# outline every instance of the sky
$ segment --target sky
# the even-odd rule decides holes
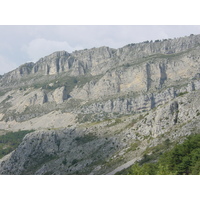
[[[0,74],[3,74],[14,69],[27,62],[35,62],[39,59],[56,51],[60,51],[64,50],[70,53],[75,50],[79,50],[87,48],[106,46],[113,48],[119,48],[131,43],[136,43],[148,40],[164,39],[177,37],[188,36],[191,34],[200,34],[200,26],[198,25],[148,25],[0,25]]]

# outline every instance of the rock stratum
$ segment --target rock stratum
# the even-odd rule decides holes
[[[0,174],[111,174],[127,163],[133,164],[136,160],[140,160],[145,154],[152,154],[159,145],[168,140],[172,145],[183,141],[186,136],[199,133],[200,125],[200,108],[199,104],[200,92],[200,35],[191,35],[187,37],[131,44],[118,49],[104,47],[81,50],[70,53],[63,51],[54,53],[41,59],[35,63],[25,63],[18,68],[0,77],[0,135],[11,131],[28,130],[35,130],[25,136],[18,147],[0,160]]]

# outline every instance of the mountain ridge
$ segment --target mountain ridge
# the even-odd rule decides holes
[[[4,135],[9,131],[30,130],[36,131],[26,135],[21,144],[12,152],[0,160],[0,174],[107,174],[127,162],[139,160],[146,153],[150,154],[168,138],[172,147],[175,142],[182,142],[187,135],[198,133],[199,129],[199,108],[198,104],[200,84],[200,35],[189,35],[191,36],[160,41],[130,44],[118,49],[113,49],[105,46],[98,48],[87,49],[69,53],[65,51],[55,52],[40,59],[35,63],[27,63],[4,75],[0,79],[0,129]],[[166,150],[160,148],[161,152]]]
[[[172,39],[155,40],[155,42],[151,41],[146,41],[138,43],[134,43],[126,45],[123,47],[116,49],[104,46],[96,48],[87,49],[75,51],[71,53],[69,53],[66,51],[59,51],[51,53],[51,54],[39,59],[36,63],[33,62],[25,63],[14,70],[10,72],[18,71],[18,69],[23,68],[24,64],[26,66],[27,64],[27,68],[31,66],[32,64],[35,65],[43,61],[57,57],[67,56],[67,57],[71,56],[78,57],[78,55],[84,54],[84,52],[88,52],[88,53],[96,51],[108,49],[118,54],[121,52],[126,52],[127,48],[130,52],[130,47],[133,51],[135,48],[138,52],[138,47],[142,48],[139,50],[144,50],[145,46],[146,47],[148,52],[149,50],[152,54],[157,52],[165,54],[171,54],[180,52],[189,49],[193,48],[200,44],[199,39],[200,35],[192,35],[192,34],[188,37],[186,36],[184,37]],[[35,68],[32,73],[36,73],[37,71]],[[158,47],[159,45],[163,46],[160,50]],[[177,43],[181,47],[177,48]],[[175,48],[174,43],[176,43],[176,47]],[[109,52],[111,57],[112,53]],[[170,49],[168,46],[170,43]],[[150,54],[146,55],[149,56]],[[19,73],[22,74],[24,73]]]

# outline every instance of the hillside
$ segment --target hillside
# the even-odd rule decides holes
[[[154,160],[158,159],[160,154],[171,148],[176,144],[184,141],[186,136],[199,133],[200,125],[200,109],[199,105],[200,91],[200,35],[191,35],[187,37],[152,42],[148,41],[136,44],[130,44],[118,49],[104,47],[81,50],[70,53],[63,51],[54,53],[41,59],[35,63],[25,63],[18,68],[0,77],[0,136],[27,130],[25,137],[13,149],[10,142],[4,143],[0,148],[12,150],[4,152],[9,153],[0,159],[0,174],[114,174],[142,159],[146,155],[155,155]],[[164,145],[168,140],[168,146]]]

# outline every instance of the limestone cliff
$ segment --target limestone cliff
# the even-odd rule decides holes
[[[130,44],[118,49],[104,47],[81,50],[70,53],[63,51],[54,53],[41,59],[35,63],[27,63],[12,71],[0,77],[0,128],[2,132],[34,129],[36,131],[27,135],[17,149],[0,160],[0,173],[7,174],[105,174],[128,161],[140,159],[144,153],[160,144],[168,138],[171,142],[180,141],[187,135],[198,133],[200,111],[198,102],[200,85],[200,35],[192,35],[187,37],[135,44]]]

